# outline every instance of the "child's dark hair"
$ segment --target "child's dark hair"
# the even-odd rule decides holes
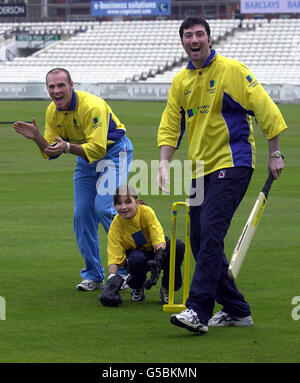
[[[129,197],[133,197],[138,205],[147,205],[143,200],[139,199],[137,194],[134,188],[129,185],[121,185],[116,189],[113,200],[114,205],[118,204],[120,199],[120,196],[125,195]]]

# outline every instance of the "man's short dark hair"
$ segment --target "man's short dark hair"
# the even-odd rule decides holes
[[[187,17],[182,23],[179,30],[179,34],[182,41],[183,37],[184,30],[188,29],[194,26],[195,25],[203,25],[205,28],[208,37],[210,37],[210,27],[207,21],[202,17],[198,17],[190,16],[192,17]]]
[[[54,68],[49,71],[46,76],[46,85],[47,83],[47,79],[49,74],[54,73],[64,72],[67,76],[68,83],[71,83],[72,79],[71,81],[71,76],[68,70],[64,69],[65,68],[61,68],[57,67],[59,68]]]

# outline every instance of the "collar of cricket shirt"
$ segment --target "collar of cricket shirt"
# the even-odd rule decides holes
[[[209,56],[206,61],[202,67],[203,68],[209,65],[216,55],[216,51],[215,50],[211,50],[211,52]],[[187,67],[187,69],[196,69],[191,60],[189,60]]]
[[[75,110],[76,106],[77,97],[75,92],[73,88],[72,94],[72,98],[71,103],[68,109],[66,110],[71,111]],[[63,109],[57,108],[57,111],[63,111]]]

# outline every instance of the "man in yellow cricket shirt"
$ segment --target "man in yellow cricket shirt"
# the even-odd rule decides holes
[[[198,182],[200,175],[193,172],[191,185],[195,195],[201,194],[196,185],[204,185],[204,197],[202,203],[193,205],[193,198],[190,198],[191,230],[191,246],[196,262],[195,270],[186,304],[187,309],[180,313],[172,315],[170,319],[171,323],[197,333],[206,333],[209,326],[252,326],[253,322],[249,305],[237,288],[236,283],[227,277],[228,264],[224,251],[224,240],[232,218],[248,187],[255,165],[255,147],[251,117],[254,116],[268,141],[269,151],[268,171],[277,179],[284,166],[283,158],[279,150],[279,136],[287,127],[279,110],[262,86],[243,63],[217,54],[211,47],[212,42],[209,23],[203,17],[188,17],[181,25],[179,31],[182,45],[189,58],[188,65],[174,77],[169,94],[167,105],[163,113],[158,132],[158,146],[160,150],[160,167],[158,175],[158,186],[165,191],[164,183],[169,183],[168,165],[175,151],[179,147],[184,131],[188,130],[188,149],[187,158],[194,162],[200,160],[204,162],[204,183]],[[213,315],[215,300],[222,305],[221,311]]]
[[[81,272],[82,281],[77,285],[77,289],[84,291],[89,291],[102,288],[105,275],[101,261],[98,231],[98,226],[100,222],[107,233],[116,212],[113,206],[113,194],[120,183],[126,183],[133,154],[133,147],[128,137],[124,126],[104,100],[90,93],[74,90],[70,74],[65,68],[54,68],[47,73],[46,80],[47,89],[52,102],[46,110],[46,120],[44,136],[40,134],[37,122],[34,117],[31,123],[18,121],[13,124],[16,132],[35,142],[46,159],[54,159],[65,153],[77,156],[77,164],[74,174],[74,230],[78,246],[85,262],[85,267]]]

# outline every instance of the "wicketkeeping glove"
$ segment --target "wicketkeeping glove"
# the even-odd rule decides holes
[[[149,259],[148,261],[148,265],[150,269],[151,274],[149,279],[145,281],[144,286],[148,291],[152,286],[156,285],[157,282],[159,278],[162,267],[165,254],[165,251],[162,247],[155,252],[155,255],[153,259]]]
[[[117,306],[121,305],[122,301],[122,299],[119,293],[119,291],[124,281],[122,276],[117,274],[107,280],[106,284],[102,292],[99,297],[101,303],[105,306],[117,307]]]

